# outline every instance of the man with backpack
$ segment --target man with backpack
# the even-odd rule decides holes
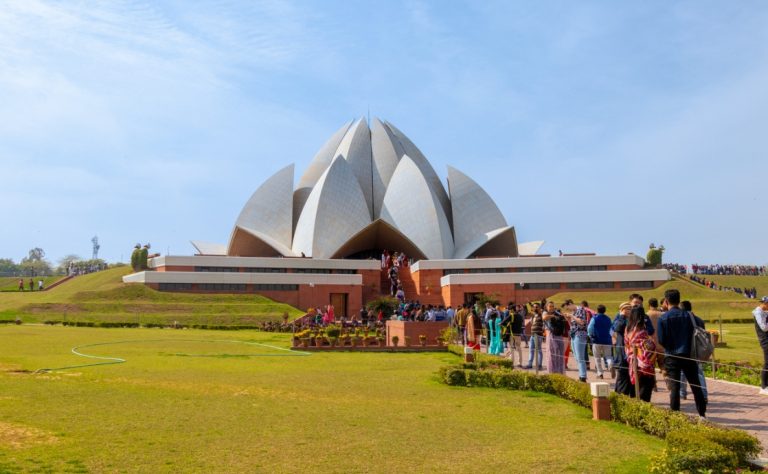
[[[680,392],[681,374],[685,374],[694,396],[697,411],[702,420],[705,416],[707,403],[700,385],[689,381],[698,381],[698,363],[695,357],[694,334],[696,327],[704,329],[704,322],[690,313],[680,309],[680,292],[674,288],[665,291],[662,307],[665,311],[659,319],[658,324],[658,341],[665,349],[665,365],[670,393],[670,409],[674,411],[680,411]]]

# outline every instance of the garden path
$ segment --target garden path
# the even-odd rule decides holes
[[[763,448],[762,458],[768,463],[768,396],[758,395],[759,387],[707,378],[708,398],[707,419],[712,422],[741,429],[753,434],[761,441]],[[669,392],[666,387],[661,374],[657,372],[658,390],[653,393],[651,402],[662,407],[669,407]],[[601,380],[596,376],[594,359],[590,357],[592,370],[588,372],[588,382],[608,382],[613,388],[613,382],[609,373],[605,373],[605,379]],[[688,400],[681,400],[681,411],[693,415],[697,415],[692,393],[688,390]],[[572,354],[565,375],[578,380],[578,372],[575,359]]]

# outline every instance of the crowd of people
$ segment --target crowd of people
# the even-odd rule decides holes
[[[733,264],[714,264],[710,265],[692,264],[689,271],[687,265],[676,263],[665,263],[660,266],[666,269],[679,274],[685,275],[689,273],[700,275],[725,275],[748,276],[764,276],[768,275],[768,266],[747,265]]]
[[[750,299],[757,299],[757,291],[756,287],[749,288],[745,287],[744,288],[719,285],[712,280],[692,274],[688,278],[692,281],[700,284],[710,289],[721,291],[727,291],[734,292]]]
[[[694,329],[705,328],[704,321],[695,315],[691,301],[681,301],[679,290],[666,290],[662,301],[652,298],[646,303],[641,295],[633,294],[617,308],[619,312],[611,319],[604,304],[592,309],[586,300],[577,305],[570,299],[558,307],[552,300],[519,305],[511,302],[505,307],[498,305],[463,305],[457,309],[452,322],[462,343],[474,349],[509,358],[523,369],[564,374],[570,359],[575,359],[580,380],[585,382],[592,360],[597,377],[604,378],[608,373],[614,381],[616,392],[649,401],[657,385],[657,367],[661,372],[670,393],[670,409],[679,411],[681,398],[687,398],[686,384],[690,386],[699,415],[703,418],[706,414],[708,395],[701,362],[692,356]],[[762,372],[760,394],[768,395],[768,297],[764,297],[754,312],[757,335],[764,353],[765,363]],[[523,348],[529,353],[524,359]]]
[[[399,272],[401,268],[408,267],[411,263],[406,254],[402,252],[394,252],[391,254],[386,250],[384,250],[381,255],[381,266],[383,271],[386,271],[388,276],[390,289],[390,296],[395,297],[399,300],[401,304],[405,302],[405,292],[401,281],[399,278]]]
[[[763,276],[768,275],[768,266],[742,265],[721,265],[719,264],[709,265],[691,264],[692,273],[704,275],[729,275],[752,276]]]
[[[687,274],[688,270],[687,271],[687,266],[683,264],[673,263],[664,263],[660,266],[665,269],[669,270],[669,271],[684,275]]]

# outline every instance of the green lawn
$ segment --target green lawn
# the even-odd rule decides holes
[[[280,321],[286,312],[292,318],[304,315],[301,311],[288,305],[276,302],[262,296],[250,294],[229,295],[225,294],[198,294],[159,292],[142,285],[129,285],[122,283],[121,277],[131,272],[126,266],[77,277],[53,289],[42,292],[24,292],[0,293],[0,319],[14,319],[18,316],[25,322],[42,322],[46,320],[90,321],[156,323],[170,323],[177,320],[180,324],[253,325],[269,320]]]
[[[369,354],[349,353],[315,354],[304,357],[261,357],[279,352],[268,348],[213,341],[233,338],[287,347],[288,336],[253,332],[228,333],[191,330],[105,329],[28,326],[0,327],[3,345],[0,366],[0,471],[241,472],[468,472],[479,468],[503,472],[645,472],[649,457],[662,449],[662,441],[616,423],[592,421],[590,411],[549,395],[486,389],[452,388],[439,383],[434,373],[440,366],[459,360],[451,354]],[[82,348],[85,353],[126,358],[125,364],[83,368],[38,375],[22,371],[90,362],[69,353],[72,346],[97,343],[162,339]]]

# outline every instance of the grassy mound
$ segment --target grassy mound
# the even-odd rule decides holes
[[[169,323],[175,321],[187,325],[197,324],[216,325],[256,325],[265,321],[280,321],[286,312],[290,318],[299,317],[303,312],[288,305],[276,302],[260,295],[244,294],[235,295],[199,294],[160,292],[139,284],[123,284],[121,278],[131,271],[123,267],[77,277],[45,292],[0,293],[0,319],[14,319],[20,316],[24,322],[41,322],[49,320],[108,322]]]

